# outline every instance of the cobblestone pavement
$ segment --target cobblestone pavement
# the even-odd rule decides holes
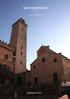
[[[67,95],[61,96],[62,97],[57,97],[54,95],[26,95],[22,96],[14,96],[16,97],[10,96],[0,96],[0,99],[68,99]]]

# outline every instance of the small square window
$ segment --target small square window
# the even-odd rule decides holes
[[[54,63],[58,62],[57,61],[56,57],[55,59],[54,57]]]
[[[42,58],[42,62],[45,62],[45,58]]]

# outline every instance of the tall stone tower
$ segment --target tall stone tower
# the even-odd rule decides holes
[[[26,49],[27,45],[26,47],[27,43],[27,25],[23,19],[21,18],[13,24],[12,27],[11,35],[10,44],[14,49],[13,57],[14,67],[14,72],[17,73],[21,73],[26,71]]]

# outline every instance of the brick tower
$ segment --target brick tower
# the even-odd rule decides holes
[[[23,19],[21,18],[13,24],[12,27],[11,35],[10,44],[14,49],[13,58],[14,68],[14,72],[17,73],[21,73],[26,71],[26,52],[27,38],[27,25]]]

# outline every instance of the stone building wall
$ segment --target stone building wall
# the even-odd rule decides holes
[[[39,50],[37,52],[37,57],[35,61],[31,64],[31,82],[33,86],[35,84],[33,83],[38,83],[39,85],[42,84],[46,84],[50,85],[56,80],[54,79],[58,79],[60,83],[64,78],[64,74],[62,60],[60,52],[59,54],[54,52],[55,51],[53,51],[47,46],[41,46]]]
[[[69,59],[66,57],[62,55],[62,60],[64,68],[64,79],[70,81],[70,59]]]
[[[0,41],[0,64],[2,64],[6,66],[8,68],[13,71],[13,52],[14,50],[3,42]]]

